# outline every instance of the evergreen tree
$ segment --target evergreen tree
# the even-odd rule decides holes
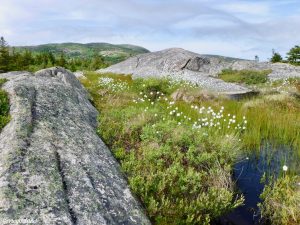
[[[300,46],[297,46],[297,45],[291,49],[290,50],[287,54],[288,55],[287,59],[289,63],[296,64],[300,64]]]
[[[4,38],[5,37],[1,37],[0,40],[0,72],[5,72],[9,71],[10,67],[10,63],[9,48],[7,43]]]
[[[49,52],[48,55],[49,62],[50,62],[52,66],[54,66],[56,62],[56,60],[52,52]]]
[[[43,61],[43,57],[42,54],[37,54],[35,57],[35,64],[37,65],[41,65]]]
[[[105,64],[102,56],[101,56],[95,52],[93,58],[92,62],[90,67],[91,67],[92,70],[96,70],[102,68]]]
[[[48,54],[47,53],[43,53],[42,56],[42,64],[43,68],[47,68],[48,66],[49,59],[48,58]]]
[[[65,58],[64,53],[61,53],[60,57],[57,62],[57,65],[62,67],[66,67],[67,63],[66,59]]]
[[[274,51],[273,50],[273,54],[272,57],[270,61],[273,63],[282,62],[282,60],[283,60],[281,55],[278,53]]]
[[[26,49],[22,56],[22,62],[23,60],[22,65],[24,69],[27,69],[30,65],[34,64],[34,59],[33,59],[31,51],[30,51]]]
[[[20,64],[21,58],[20,53],[16,52],[14,46],[11,50],[10,63],[10,69],[13,70],[20,70],[19,66]]]
[[[73,72],[77,71],[76,70],[76,65],[74,60],[72,60],[67,64],[69,64],[68,68]]]

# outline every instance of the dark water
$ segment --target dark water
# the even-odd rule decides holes
[[[233,176],[236,182],[236,185],[240,192],[244,195],[245,199],[244,205],[238,208],[221,218],[217,224],[222,225],[248,225],[269,224],[261,220],[260,214],[257,205],[260,201],[259,197],[263,190],[264,185],[261,181],[262,177],[266,177],[266,183],[270,177],[277,177],[283,174],[282,166],[287,164],[289,173],[298,173],[300,169],[299,156],[294,153],[290,148],[282,147],[273,148],[268,145],[264,145],[257,153],[247,157],[245,157],[235,164]]]

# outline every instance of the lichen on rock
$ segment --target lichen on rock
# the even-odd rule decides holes
[[[0,135],[0,221],[6,221],[30,219],[37,224],[70,224],[74,225],[111,224],[150,224],[140,204],[132,195],[116,161],[109,150],[95,132],[98,113],[88,100],[88,94],[73,74],[62,68],[56,67],[43,70],[33,74],[27,72],[4,74],[0,75],[10,80],[2,87],[9,93],[11,108],[10,107],[11,121],[2,131]]]

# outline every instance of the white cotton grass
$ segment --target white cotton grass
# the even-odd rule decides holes
[[[106,88],[113,92],[117,92],[121,91],[128,90],[128,84],[126,82],[116,81],[112,78],[106,77],[100,77],[98,80],[98,84],[101,86]]]
[[[166,97],[161,98],[164,94],[158,91],[156,92],[150,92],[148,95],[142,92],[139,93],[141,97],[133,100],[134,103],[146,103],[152,107],[156,107],[156,104],[162,103],[159,107],[165,107],[164,113],[160,113],[160,116],[156,113],[153,115],[156,117],[162,116],[164,121],[168,117],[173,119],[177,121],[178,125],[191,124],[191,129],[211,129],[209,130],[215,129],[219,131],[227,129],[230,134],[233,130],[235,133],[240,132],[244,132],[247,128],[248,121],[244,115],[241,119],[236,115],[230,113],[224,114],[225,108],[226,107],[222,106],[218,107],[218,110],[211,106],[206,107],[197,105],[190,105],[190,110],[184,109],[184,111],[177,106],[176,101],[170,100]],[[155,96],[155,99],[152,98]],[[193,118],[190,116],[193,115]],[[241,139],[238,140],[241,141]]]
[[[247,128],[248,122],[246,116],[239,116],[232,113],[228,113],[224,106],[215,107],[211,106],[207,106],[191,104],[191,105],[187,107],[185,106],[183,107],[175,101],[165,96],[163,97],[164,93],[157,91],[153,91],[146,93],[140,92],[138,97],[133,100],[134,103],[139,104],[141,103],[143,106],[147,107],[145,111],[149,111],[150,112],[154,109],[153,113],[154,117],[159,118],[161,117],[163,121],[170,120],[175,120],[178,126],[191,126],[191,130],[192,129],[198,132],[204,132],[208,134],[212,132],[220,132],[225,135],[234,133],[237,134],[245,132]],[[158,114],[157,107],[163,109]],[[239,137],[238,141],[240,142],[243,140]]]
[[[285,173],[288,169],[288,168],[285,164],[282,168]]]

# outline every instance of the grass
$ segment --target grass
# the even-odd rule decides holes
[[[10,119],[9,114],[9,100],[8,96],[6,92],[0,89],[0,131],[2,130],[4,126],[8,123]],[[0,88],[7,80],[5,79],[0,79]]]
[[[81,81],[90,93],[93,103],[100,112],[98,133],[109,147],[120,162],[123,170],[127,176],[131,188],[141,200],[145,206],[150,217],[155,224],[209,224],[220,216],[242,204],[243,196],[237,196],[231,175],[234,161],[245,152],[255,152],[265,140],[275,145],[286,145],[291,146],[300,154],[300,102],[296,95],[285,92],[292,84],[297,92],[297,82],[288,83],[282,82],[261,84],[261,88],[269,89],[261,95],[254,98],[237,101],[215,96],[187,83],[175,82],[165,79],[138,79],[134,80],[129,76],[110,74],[103,74],[87,73]],[[264,198],[271,208],[277,208],[269,202]],[[278,189],[274,182],[269,186]],[[268,218],[270,213],[264,213]]]
[[[268,81],[268,74],[269,74],[273,71],[269,70],[256,71],[254,70],[239,70],[225,69],[219,74],[219,78],[227,82],[239,83],[243,84],[252,85],[258,84],[265,83]]]

